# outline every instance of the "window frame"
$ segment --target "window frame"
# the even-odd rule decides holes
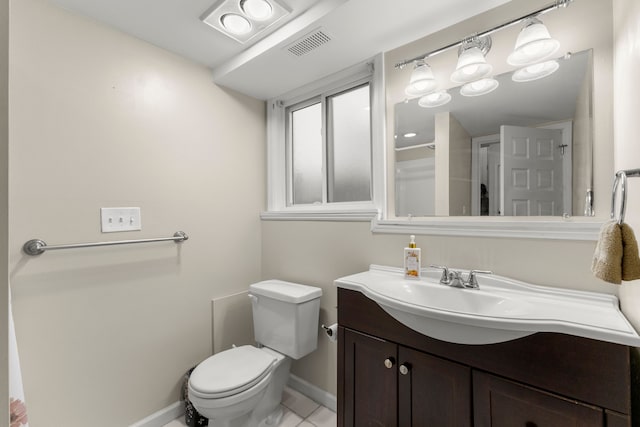
[[[379,54],[375,58],[315,82],[277,98],[269,100],[267,104],[267,211],[260,214],[263,220],[306,220],[370,221],[380,216],[386,201],[386,173],[384,165],[385,152],[384,141],[386,116],[385,112],[383,66],[383,54]],[[288,174],[291,153],[288,147],[288,131],[287,108],[317,98],[331,96],[359,86],[368,82],[370,87],[371,122],[371,201],[357,202],[340,202],[296,205],[290,204],[290,184]],[[324,192],[327,184],[326,149],[323,155]],[[324,102],[322,106],[323,123],[326,123],[325,117],[326,113]],[[327,131],[323,125],[323,134]]]

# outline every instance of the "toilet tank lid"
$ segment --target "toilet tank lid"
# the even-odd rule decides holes
[[[316,287],[288,282],[280,280],[268,280],[250,285],[250,292],[253,294],[263,296],[282,301],[299,304],[314,299],[319,298],[322,294],[322,289]]]

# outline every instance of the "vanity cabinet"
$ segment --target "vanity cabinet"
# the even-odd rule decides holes
[[[405,427],[413,426],[428,427],[468,426],[487,427],[631,427],[631,350],[626,346],[561,334],[541,333],[502,343],[486,345],[468,345],[447,343],[423,335],[403,325],[390,316],[375,303],[357,291],[338,288],[338,427],[366,426]]]
[[[388,427],[418,425],[446,427],[466,427],[471,426],[470,378],[471,372],[468,367],[454,363],[390,342],[349,330],[344,332],[345,361],[344,378],[345,387],[344,426],[384,426]],[[423,387],[427,383],[431,387]]]

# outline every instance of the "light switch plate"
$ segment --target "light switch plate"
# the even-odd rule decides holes
[[[114,208],[101,208],[101,229],[102,233],[129,231],[141,230],[141,213],[139,207],[118,207]]]

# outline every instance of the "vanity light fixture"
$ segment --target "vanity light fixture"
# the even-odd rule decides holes
[[[200,18],[204,23],[214,28],[229,37],[241,43],[246,43],[291,12],[277,0],[220,0],[205,12]]]
[[[559,48],[560,44],[557,40],[552,38],[546,26],[536,17],[525,19],[525,25],[518,35],[514,50],[507,58],[507,63],[516,66],[526,66],[542,62],[550,58]]]
[[[452,97],[446,90],[441,90],[422,96],[418,101],[418,106],[426,108],[433,108],[441,106],[446,104],[451,101]]]
[[[492,42],[491,37],[487,35],[483,37],[474,36],[462,42],[459,49],[459,56],[456,69],[451,76],[452,81],[458,83],[467,83],[485,77],[490,74],[493,68],[486,60],[485,55],[490,51]]]
[[[469,97],[484,95],[489,93],[493,91],[498,88],[499,82],[493,78],[484,78],[468,83],[467,83],[461,87],[460,92],[461,95]]]
[[[421,73],[416,71],[424,64],[427,68],[426,60],[431,57],[455,47],[459,47],[459,56],[456,69],[451,76],[451,80],[458,83],[465,83],[459,92],[465,96],[476,96],[488,93],[498,88],[498,82],[490,77],[485,77],[491,73],[492,67],[486,61],[485,55],[491,47],[490,34],[519,23],[525,22],[524,28],[519,33],[514,50],[507,59],[508,64],[524,68],[514,74],[514,81],[528,81],[546,76],[554,72],[557,68],[550,59],[559,48],[559,42],[551,37],[547,28],[538,17],[555,9],[567,7],[573,0],[556,0],[552,3],[529,14],[477,33],[470,38],[463,39],[411,59],[405,59],[395,64],[395,69],[402,69],[409,64],[415,63],[415,68],[412,74],[410,83],[405,90],[405,94],[411,97],[424,96],[434,91],[437,85],[434,78],[433,83],[429,83],[430,90],[416,88],[415,82],[423,82],[429,79],[421,79],[415,76]],[[489,39],[489,48],[478,45],[479,40]],[[433,76],[430,66],[428,72]]]
[[[410,78],[409,86],[406,88],[405,93],[410,96],[418,96],[427,94],[435,90],[437,83],[431,67],[423,60],[415,60],[415,66]]]
[[[554,60],[550,60],[544,62],[524,67],[514,72],[512,76],[512,80],[516,82],[527,82],[537,80],[548,76],[552,74],[559,69],[559,65],[558,61]]]

